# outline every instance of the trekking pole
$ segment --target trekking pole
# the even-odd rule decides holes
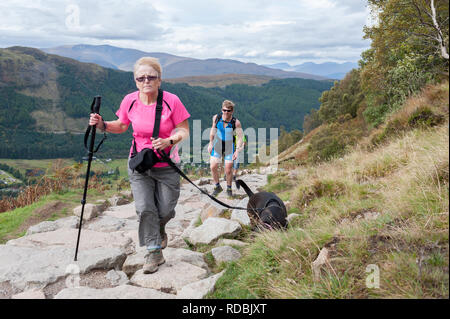
[[[83,218],[84,209],[86,202],[86,197],[87,193],[89,176],[94,150],[94,146],[96,131],[96,125],[92,125],[94,126],[89,126],[85,136],[85,143],[86,145],[86,140],[89,135],[89,132],[91,132],[91,136],[90,143],[88,151],[88,161],[86,177],[83,195],[81,202],[82,206],[79,224],[78,234],[76,248],[74,261],[77,261],[77,256],[78,250],[81,231]],[[91,106],[92,113],[98,114],[100,109],[101,100],[101,96],[96,96]]]

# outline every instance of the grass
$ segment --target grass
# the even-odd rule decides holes
[[[297,180],[292,181],[284,173],[272,174],[265,189],[274,191],[290,201],[289,213],[300,214],[286,231],[265,232],[245,239],[251,244],[243,250],[241,259],[228,266],[225,275],[216,283],[216,291],[207,297],[212,298],[448,298],[449,278],[448,270],[449,252],[449,146],[448,119],[443,125],[428,127],[421,126],[393,135],[384,145],[372,150],[358,146],[344,157],[318,164],[297,166]],[[321,268],[319,280],[315,281],[312,264],[323,247],[329,248],[329,263]],[[367,268],[370,264],[378,266],[380,273],[380,288],[366,288]]]
[[[27,227],[43,221],[53,221],[64,217],[71,216],[74,208],[80,205],[80,202],[83,196],[83,189],[65,189],[58,192],[54,192],[48,195],[43,196],[35,203],[6,212],[0,214],[0,245],[11,239],[21,237],[25,234],[27,229],[23,229],[25,225]],[[88,189],[87,202],[94,203],[98,200],[104,200],[116,194],[115,188],[100,190],[94,188]],[[46,205],[55,202],[60,202],[66,205],[61,210],[55,211],[49,215],[48,214],[38,215],[35,212]]]
[[[0,244],[4,244],[6,242],[5,237],[13,232],[21,226],[28,217],[30,217],[34,210],[44,205],[44,201],[35,203],[26,207],[16,209],[12,211],[0,214],[0,226],[1,224],[0,233]],[[20,235],[17,237],[21,237]]]

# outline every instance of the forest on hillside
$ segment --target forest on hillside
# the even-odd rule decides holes
[[[363,136],[367,136],[382,124],[388,124],[386,129],[371,139],[374,145],[383,141],[395,132],[405,130],[412,123],[402,123],[390,119],[390,115],[399,110],[408,97],[415,95],[428,85],[433,85],[449,78],[449,2],[441,0],[432,1],[424,0],[368,0],[373,16],[378,17],[378,23],[364,28],[365,38],[371,39],[371,47],[362,53],[358,69],[354,69],[346,75],[344,79],[335,83],[331,89],[323,92],[320,98],[321,104],[319,110],[313,109],[305,116],[303,126],[305,136],[314,130],[309,149],[309,159],[313,161],[330,159],[342,155]],[[434,114],[430,106],[423,105],[409,121],[414,123],[418,120],[436,126],[445,118],[440,114]]]
[[[77,132],[69,131],[55,133],[38,128],[33,112],[50,110],[56,106],[67,117],[75,119],[88,119],[93,96],[102,95],[101,115],[107,120],[116,120],[115,113],[124,95],[136,90],[131,73],[104,68],[91,64],[81,63],[67,58],[46,54],[36,49],[19,47],[7,49],[0,49],[0,78],[2,82],[0,89],[0,137],[2,141],[0,148],[0,158],[20,158],[29,159],[52,158],[81,158],[86,152],[82,144],[83,136],[81,127]],[[212,116],[220,112],[222,100],[229,99],[235,102],[235,115],[243,125],[244,129],[251,127],[256,128],[282,127],[285,131],[301,130],[304,116],[313,108],[318,108],[320,95],[332,86],[332,82],[301,79],[281,79],[271,81],[260,86],[236,84],[220,88],[193,87],[186,84],[175,84],[163,82],[162,88],[179,96],[191,115],[190,122],[192,128],[192,120],[202,120],[202,131],[210,126]],[[131,139],[131,128],[127,133],[119,135],[108,134],[108,139],[102,147],[102,155],[114,158],[127,156]],[[53,92],[54,96],[39,97],[27,95],[27,90],[38,90],[49,81],[51,67],[58,75],[56,81],[57,92]]]

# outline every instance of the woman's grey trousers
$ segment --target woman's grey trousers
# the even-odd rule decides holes
[[[148,250],[155,250],[161,248],[161,231],[169,220],[175,216],[175,209],[180,193],[180,175],[170,166],[168,167],[154,167],[141,174],[141,173],[131,170],[128,166],[128,173],[137,213],[139,220],[139,228],[138,233],[140,246],[146,246]]]

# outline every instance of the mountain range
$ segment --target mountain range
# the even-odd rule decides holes
[[[287,63],[281,63],[266,65],[265,66],[276,69],[281,69],[286,71],[295,72],[302,72],[326,77],[332,79],[342,79],[347,73],[353,69],[358,67],[358,63],[347,62],[343,63],[327,62],[318,64],[311,62],[307,62],[298,65],[292,66]]]
[[[247,74],[262,76],[268,76],[276,78],[299,78],[319,80],[327,79],[327,77],[295,71],[296,72],[282,70],[260,65],[253,63],[244,63],[239,61],[228,59],[198,59],[173,55],[159,52],[146,52],[133,49],[120,48],[108,45],[90,45],[81,44],[77,45],[69,45],[40,49],[45,52],[75,59],[81,62],[95,63],[104,67],[126,71],[132,71],[134,63],[141,57],[146,56],[150,56],[158,58],[163,68],[163,79],[167,79],[196,76],[218,75],[225,74]]]
[[[125,95],[137,89],[131,72],[102,67],[93,63],[85,63],[69,58],[47,53],[34,48],[24,47],[12,47],[0,50],[0,158],[30,158],[81,157],[85,152],[82,141],[83,133],[86,128],[92,100],[95,95],[102,95],[101,115],[107,120],[116,120],[115,113]],[[323,91],[331,89],[333,82],[298,78],[265,80],[257,86],[245,84],[233,84],[222,87],[211,87],[191,86],[185,83],[171,83],[163,80],[163,89],[179,96],[191,115],[190,121],[201,120],[203,130],[210,126],[212,116],[220,111],[220,106],[224,99],[229,99],[236,103],[236,115],[246,128],[264,128],[284,126],[287,131],[302,129],[303,117],[313,108],[318,108],[320,104],[318,100]],[[108,141],[103,147],[102,154],[113,157],[126,157],[130,146],[130,130],[125,134],[109,134]]]

